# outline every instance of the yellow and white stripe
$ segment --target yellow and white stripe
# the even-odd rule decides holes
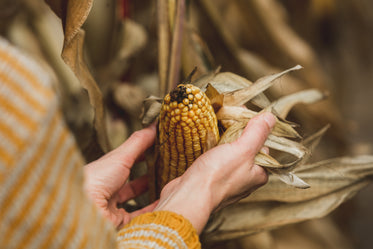
[[[169,212],[156,212],[139,216],[118,233],[117,242],[115,238],[116,234],[113,225],[105,220],[83,191],[83,161],[73,137],[67,128],[60,113],[56,95],[53,90],[53,78],[36,62],[12,46],[0,36],[0,248],[9,249],[24,248],[31,249],[83,248],[200,248],[198,237],[190,223],[180,216]]]

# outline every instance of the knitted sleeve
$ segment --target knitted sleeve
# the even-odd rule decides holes
[[[198,236],[194,228],[188,220],[177,214],[166,211],[159,211],[155,212],[147,213],[134,218],[132,221],[119,231],[117,239],[120,248],[142,249],[143,248],[161,249],[170,248],[180,249],[187,248],[196,249],[201,247]]]
[[[83,190],[83,161],[73,137],[66,126],[59,110],[58,100],[53,88],[53,77],[35,61],[0,37],[0,248],[55,249],[59,248],[80,249],[117,248],[118,244],[123,248],[198,248],[199,244],[197,236],[189,222],[180,216],[167,212],[149,213],[136,218],[118,233],[117,245],[115,238],[116,233],[112,224],[103,218],[93,203],[88,199]]]
[[[72,135],[66,126],[59,110],[58,99],[53,88],[54,78],[38,63],[0,37],[0,248],[13,249],[17,248],[38,249],[71,248],[116,248],[114,227],[102,217],[97,209],[84,193],[83,188],[83,176],[82,167],[84,163]]]

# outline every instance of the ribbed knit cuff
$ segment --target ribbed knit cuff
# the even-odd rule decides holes
[[[150,248],[191,248],[196,249],[201,247],[198,236],[195,229],[189,221],[180,215],[169,211],[157,211],[155,212],[147,213],[139,216],[131,220],[132,221],[119,231],[117,239],[119,248]]]

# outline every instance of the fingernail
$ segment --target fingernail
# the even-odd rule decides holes
[[[276,122],[276,118],[275,117],[272,113],[268,112],[266,112],[263,114],[263,118],[267,124],[270,128],[273,128]]]

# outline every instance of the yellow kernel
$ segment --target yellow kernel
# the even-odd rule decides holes
[[[185,122],[181,121],[180,124],[182,127],[186,126],[187,124]]]
[[[201,107],[203,106],[202,101],[198,101],[197,103],[198,107],[202,108]]]
[[[171,108],[175,109],[176,108],[178,104],[177,101],[173,101],[170,105]]]
[[[174,116],[173,118],[172,116],[171,121],[171,122],[176,123],[177,122]]]
[[[171,112],[171,116],[175,116],[175,111],[173,109]]]
[[[179,115],[177,116],[175,116],[176,121],[180,121],[180,119],[181,119]]]
[[[194,98],[195,97],[191,94],[190,95],[189,93],[188,98],[191,102]],[[192,90],[188,89],[186,90],[190,90],[190,91]]]
[[[182,112],[181,111],[180,109],[175,109],[174,113],[176,114],[174,115],[178,115]]]
[[[195,112],[192,110],[189,111],[189,116],[191,117],[195,116]]]
[[[188,119],[188,117],[186,116],[184,116],[182,117],[181,118],[182,121],[187,121]]]
[[[169,94],[167,94],[164,99],[164,102],[168,104],[169,104],[169,103],[171,99]]]
[[[193,107],[193,104],[189,104],[188,107],[190,109],[194,108]]]
[[[184,108],[185,105],[183,103],[179,103],[177,107],[181,109]]]
[[[185,98],[184,100],[183,98],[183,103],[184,105],[188,105],[189,103],[189,99]]]
[[[191,87],[190,89],[189,86],[186,90],[187,95],[188,94],[192,93]],[[192,96],[193,96],[193,95],[192,94]],[[188,95],[188,97],[189,97],[189,96]]]
[[[187,112],[183,112],[182,111],[181,116],[188,116],[189,113]]]
[[[184,107],[182,110],[182,112],[188,112],[189,108],[188,107]]]
[[[197,109],[195,112],[196,115],[200,115],[201,113],[201,109]]]
[[[200,93],[196,93],[198,94],[195,94],[195,98],[198,100],[202,99],[202,95]]]
[[[192,90],[192,94],[196,95],[196,94],[200,92],[200,89],[196,88],[198,87],[193,87]]]
[[[199,108],[197,104],[193,104],[193,108],[191,109],[195,110],[198,110]]]

